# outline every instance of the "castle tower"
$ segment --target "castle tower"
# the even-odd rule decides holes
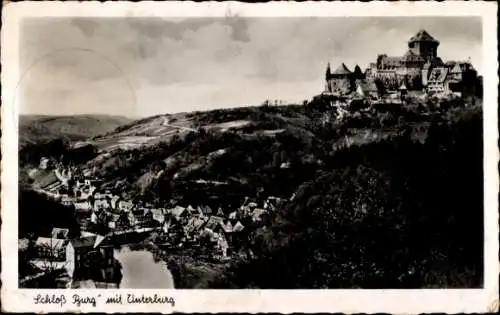
[[[338,68],[331,73],[331,77],[329,81],[330,88],[332,92],[343,94],[347,94],[351,92],[353,87],[353,73],[348,69],[343,62]]]
[[[427,61],[431,61],[437,57],[437,49],[439,45],[439,41],[435,39],[424,30],[421,30],[407,42],[411,52],[422,57]]]

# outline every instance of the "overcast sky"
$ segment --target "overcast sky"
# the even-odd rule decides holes
[[[482,34],[480,18],[461,17],[391,18],[246,18],[231,17],[206,19],[112,18],[73,18],[27,19],[23,22],[20,52],[21,71],[26,73],[20,84],[21,113],[60,115],[89,114],[108,114],[130,116],[147,116],[157,114],[261,104],[267,98],[301,102],[322,91],[326,63],[331,62],[333,68],[343,61],[351,70],[357,62],[363,69],[381,53],[398,56],[407,51],[407,40],[422,27],[441,42],[437,54],[445,60],[464,60],[470,57],[475,67],[482,73]]]

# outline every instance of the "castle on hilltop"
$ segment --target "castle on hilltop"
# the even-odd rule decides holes
[[[406,90],[411,91],[421,91],[429,93],[454,93],[462,95],[469,95],[474,93],[478,76],[470,61],[450,61],[444,62],[438,55],[437,51],[440,43],[424,30],[420,30],[417,34],[409,39],[407,52],[402,56],[389,56],[385,54],[378,55],[376,61],[370,64],[363,73],[358,65],[351,72],[343,63],[332,72],[329,62],[326,71],[326,78],[325,94],[346,95],[355,93],[374,96],[382,89],[388,91]]]

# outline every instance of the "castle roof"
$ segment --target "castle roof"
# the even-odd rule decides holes
[[[409,50],[403,55],[402,60],[403,61],[423,61],[424,59],[424,58],[414,53],[413,51]]]
[[[410,38],[409,42],[429,42],[440,43],[430,35],[427,31],[422,29],[417,34]]]
[[[389,56],[383,55],[379,57],[379,61],[384,64],[385,67],[390,66],[394,67],[398,67],[401,66],[402,57],[393,56]]]
[[[431,73],[429,77],[429,81],[434,82],[440,83],[445,81],[446,77],[448,73],[448,68],[434,68],[431,72]]]
[[[341,75],[350,74],[351,72],[346,66],[343,62],[338,68],[334,70],[332,74]]]

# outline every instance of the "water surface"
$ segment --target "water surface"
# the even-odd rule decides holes
[[[123,277],[119,288],[142,289],[173,289],[174,285],[172,276],[164,261],[156,262],[154,261],[152,253],[146,250],[131,250],[129,247],[125,246],[120,249],[116,250],[114,254],[116,259],[122,264],[122,269]]]

